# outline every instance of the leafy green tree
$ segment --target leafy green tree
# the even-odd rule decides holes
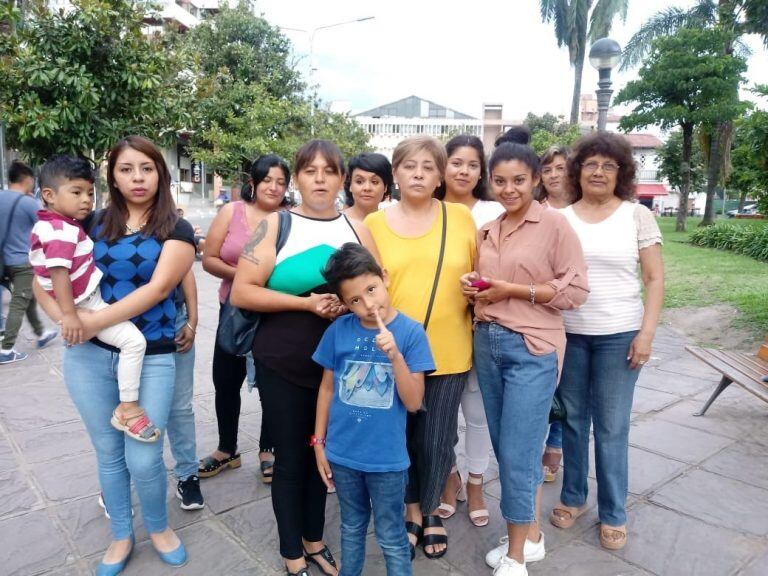
[[[754,33],[762,37],[764,45],[768,47],[768,3],[764,0],[700,0],[687,10],[675,7],[668,8],[657,13],[642,25],[625,47],[622,68],[632,67],[640,63],[651,48],[653,40],[673,33],[680,28],[712,29],[723,33],[723,41],[720,48],[722,54],[735,57],[748,51],[741,39],[746,34]],[[707,163],[707,205],[702,225],[712,224],[714,216],[714,191],[722,172],[728,172],[729,154],[734,125],[730,119],[722,119],[705,132],[703,152]]]
[[[748,115],[738,120],[735,124],[736,130],[734,138],[734,146],[731,153],[733,169],[727,181],[728,186],[735,189],[739,192],[739,209],[742,209],[748,197],[757,199],[761,213],[768,214],[768,111],[762,110],[754,110]],[[768,86],[758,86],[755,92],[768,96]]]
[[[345,153],[355,153],[367,149],[367,135],[354,120],[345,115],[330,113],[316,103],[312,112],[312,100],[291,62],[290,43],[278,28],[252,13],[246,4],[242,3],[234,8],[223,7],[217,15],[198,26],[180,39],[181,51],[193,61],[197,95],[188,153],[226,178],[246,174],[252,160],[260,154],[271,152],[290,158],[301,144],[312,136],[336,140]]]
[[[579,127],[564,121],[563,116],[555,116],[550,113],[546,113],[542,116],[538,116],[532,113],[528,113],[524,121],[524,125],[528,128],[531,134],[530,145],[540,155],[552,146],[557,145],[571,146],[581,135]]]
[[[653,42],[651,51],[640,70],[637,80],[631,81],[616,95],[615,104],[637,102],[632,112],[621,119],[620,126],[624,131],[656,124],[665,130],[679,126],[682,135],[680,202],[676,226],[677,231],[684,231],[691,180],[691,164],[694,128],[698,126],[714,126],[724,119],[732,118],[743,112],[743,104],[738,101],[736,88],[742,80],[746,65],[743,59],[722,54],[720,50],[724,34],[718,31],[706,29],[702,30],[683,28],[672,36],[656,38]]]
[[[582,77],[588,39],[594,41],[609,34],[613,22],[617,14],[625,22],[629,0],[540,0],[540,9],[542,22],[553,22],[557,45],[568,47],[570,64],[574,69],[574,80],[570,119],[571,124],[578,124]]]
[[[702,189],[705,178],[703,159],[697,139],[693,138],[690,161],[685,161],[683,155],[684,146],[682,130],[674,130],[669,135],[663,146],[658,150],[657,155],[659,162],[659,172],[661,177],[666,179],[672,187],[682,190],[684,183],[684,170],[687,165],[689,169],[689,187],[691,192],[697,192]]]
[[[168,50],[162,40],[142,34],[143,5],[119,0],[74,0],[74,9],[68,12],[50,12],[43,6],[35,6],[27,16],[23,26],[18,26],[0,42],[0,113],[6,121],[8,146],[16,149],[33,162],[40,162],[53,153],[62,152],[86,156],[98,163],[112,144],[126,134],[139,133],[168,144],[176,140],[175,130],[187,123],[191,91],[188,83],[178,72],[180,67],[173,52]],[[20,12],[14,10],[3,13],[5,18],[17,18]]]

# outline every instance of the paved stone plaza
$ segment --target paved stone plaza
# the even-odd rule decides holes
[[[650,574],[669,575],[722,575],[765,576],[768,572],[768,406],[736,386],[726,390],[704,418],[693,417],[713,388],[719,377],[684,351],[685,340],[668,327],[659,329],[651,362],[643,370],[635,397],[630,453],[629,539],[626,549],[612,554],[600,548],[597,536],[594,480],[589,502],[592,507],[568,532],[544,523],[548,557],[528,567],[531,575],[605,576]],[[91,575],[109,539],[109,525],[97,503],[98,485],[95,460],[90,443],[62,382],[60,342],[39,352],[24,336],[25,326],[17,348],[31,353],[28,361],[0,367],[0,575]],[[201,482],[207,505],[203,511],[182,512],[174,495],[175,484],[169,476],[169,519],[187,545],[190,564],[175,571],[159,561],[136,514],[137,548],[125,574],[148,576],[167,574],[218,576],[282,574],[269,487],[260,482],[257,453],[261,410],[256,395],[245,392],[239,434],[244,467]],[[486,492],[492,520],[484,529],[470,526],[463,503],[455,517],[447,522],[451,548],[443,560],[431,561],[418,552],[414,573],[426,575],[490,575],[482,557],[504,531],[498,508],[499,485],[493,468],[487,475]],[[216,283],[197,263],[195,267],[201,298],[195,378],[198,453],[203,456],[215,448],[217,437],[211,376],[211,361],[217,314]],[[329,496],[326,537],[335,554],[339,552],[339,517],[335,497]],[[382,558],[371,531],[366,575],[385,575]],[[544,488],[544,518],[559,496],[559,482]]]

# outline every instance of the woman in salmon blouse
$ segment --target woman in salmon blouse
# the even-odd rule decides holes
[[[527,576],[525,562],[543,559],[545,539],[538,529],[537,492],[543,480],[541,461],[542,447],[546,438],[549,413],[565,346],[565,335],[561,310],[578,307],[586,300],[588,293],[586,267],[578,238],[564,217],[557,211],[547,209],[534,199],[533,192],[539,182],[539,161],[534,151],[526,145],[505,143],[497,147],[490,160],[491,187],[497,199],[505,207],[505,213],[479,229],[477,241],[477,257],[474,271],[461,277],[462,291],[475,306],[474,363],[478,376],[493,446],[498,461],[501,487],[501,512],[507,523],[507,537],[486,556],[486,562],[495,568],[495,576]]]

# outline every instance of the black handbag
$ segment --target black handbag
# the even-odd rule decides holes
[[[261,313],[242,309],[231,305],[229,295],[222,306],[216,338],[218,345],[229,354],[237,356],[245,356],[251,351],[255,334],[260,322]],[[276,252],[278,253],[287,241],[291,226],[291,217],[289,211],[280,211],[279,216],[279,224],[276,242]]]
[[[565,422],[567,414],[565,407],[560,397],[559,388],[558,388],[555,393],[553,397],[552,404],[550,411],[549,418],[549,423],[558,422]]]
[[[4,236],[0,244],[0,285],[1,285],[9,289],[10,285],[10,279],[6,273],[4,255],[4,249],[13,220],[14,213],[18,204],[24,195],[18,193],[18,197],[13,202],[8,218]]]

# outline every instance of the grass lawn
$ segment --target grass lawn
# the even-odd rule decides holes
[[[720,303],[730,303],[742,312],[737,323],[761,335],[768,333],[768,264],[748,257],[717,249],[695,247],[687,243],[688,233],[675,233],[675,217],[663,217],[658,219],[665,243],[663,250],[666,276],[665,281],[666,290],[665,307],[704,306]],[[688,218],[686,224],[689,231],[694,230],[701,218]],[[733,220],[728,221],[740,224],[755,224],[755,221]],[[767,221],[759,221],[763,225],[768,225]]]

